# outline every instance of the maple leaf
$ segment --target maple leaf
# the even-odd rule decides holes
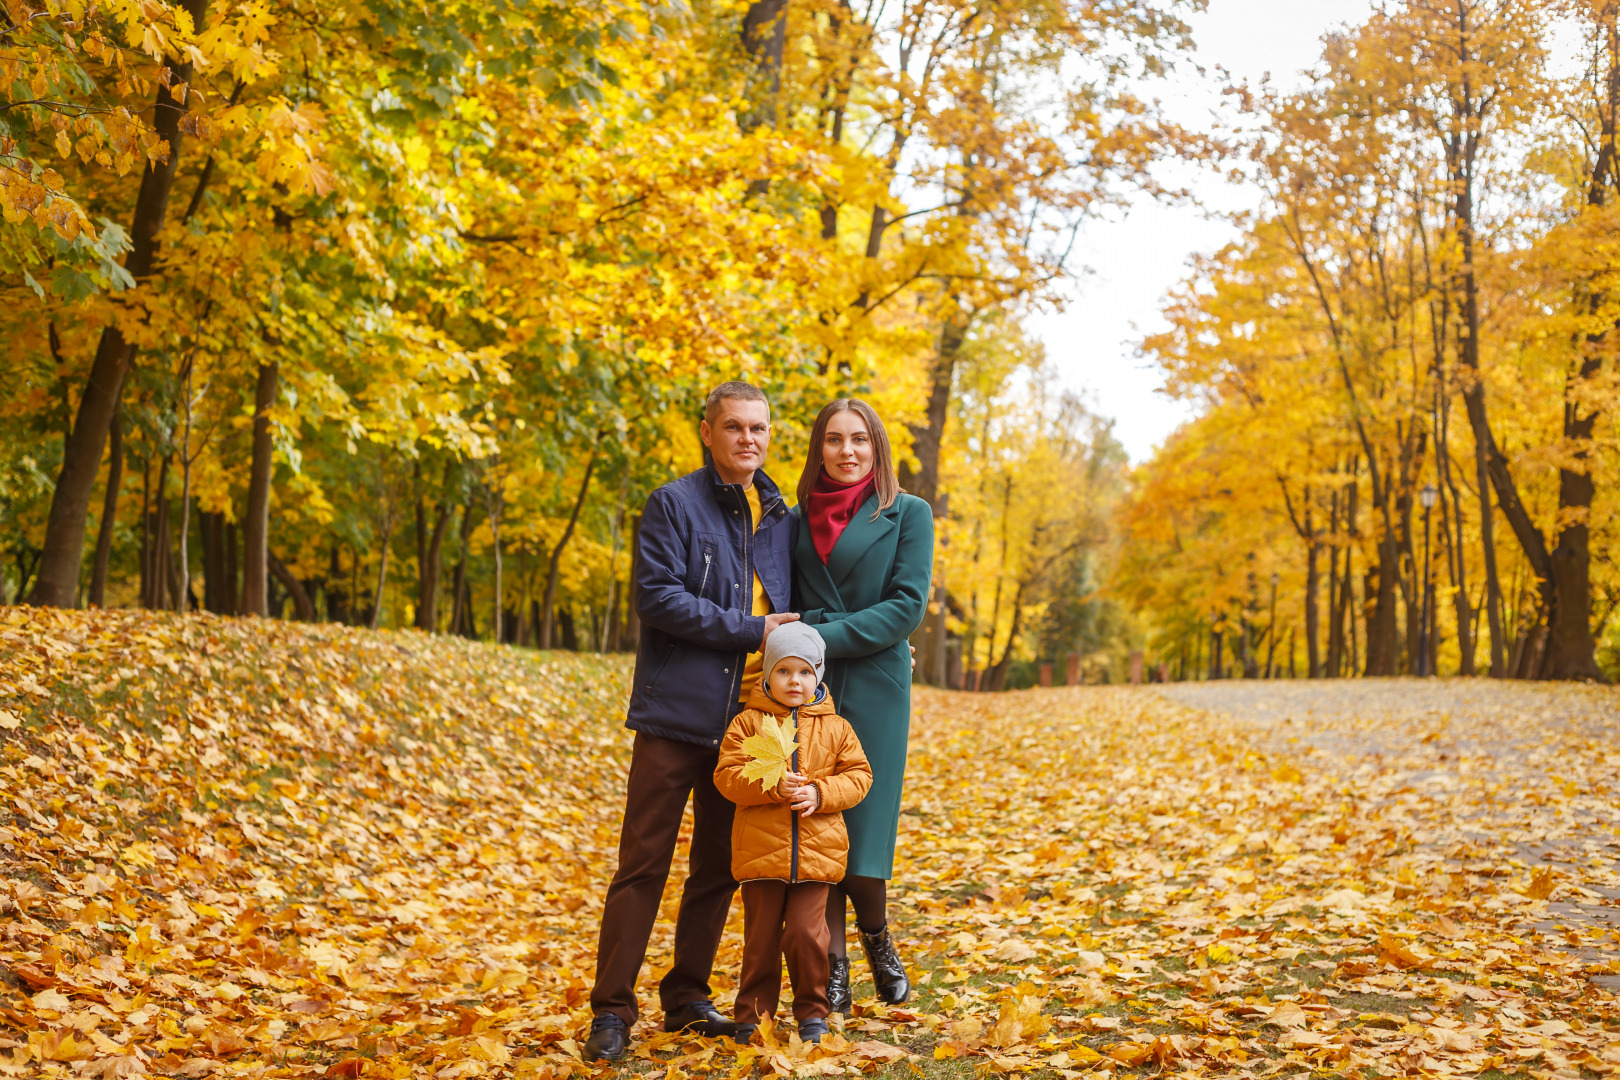
[[[90,1059],[96,1053],[93,1044],[87,1039],[75,1037],[75,1032],[69,1030],[65,1032],[50,1031],[36,1034],[30,1037],[30,1045],[36,1054],[44,1061],[70,1062]]]
[[[1528,897],[1537,900],[1545,900],[1551,897],[1558,887],[1557,873],[1552,866],[1543,866],[1533,870],[1531,878],[1523,893]]]
[[[779,723],[776,717],[767,714],[762,720],[756,733],[743,740],[742,748],[750,757],[750,762],[743,767],[741,775],[746,779],[760,781],[763,790],[768,791],[780,783],[789,770],[793,754],[797,748],[796,724],[792,717],[786,717]]]

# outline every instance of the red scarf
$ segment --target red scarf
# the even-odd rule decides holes
[[[837,482],[821,471],[817,476],[805,508],[805,516],[817,554],[825,565],[840,537],[859,509],[875,490],[875,476],[870,473],[863,479],[850,483]]]

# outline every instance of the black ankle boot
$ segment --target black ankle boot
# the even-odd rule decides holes
[[[852,1009],[850,968],[847,956],[839,956],[829,953],[829,975],[827,996],[830,1012],[850,1016]]]
[[[901,960],[895,949],[891,935],[886,927],[874,933],[860,932],[861,941],[872,975],[877,997],[887,1004],[896,1005],[905,1003],[910,997],[910,984]]]

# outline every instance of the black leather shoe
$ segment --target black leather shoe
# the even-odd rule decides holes
[[[798,1032],[800,1040],[805,1043],[819,1043],[824,1035],[829,1033],[829,1026],[825,1019],[819,1018],[810,1018],[798,1023]]]
[[[664,1027],[665,1032],[690,1031],[699,1035],[710,1037],[735,1036],[737,1025],[720,1014],[709,999],[698,999],[665,1014]]]
[[[872,975],[877,996],[883,1002],[893,1005],[902,1004],[909,1000],[911,987],[901,960],[895,949],[891,935],[886,927],[874,933],[860,932],[861,941]]]
[[[593,1020],[589,1036],[584,1046],[584,1057],[587,1062],[596,1060],[615,1061],[624,1057],[627,1050],[627,1030],[623,1019],[616,1014],[603,1012],[596,1015]]]
[[[847,956],[838,956],[829,953],[829,978],[827,992],[827,999],[831,1012],[849,1016],[852,1010],[852,1001],[849,962]]]
[[[738,1046],[745,1046],[750,1044],[757,1030],[757,1025],[752,1024],[738,1023],[732,1039]]]

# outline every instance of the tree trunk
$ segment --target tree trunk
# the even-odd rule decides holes
[[[1596,416],[1595,412],[1582,415],[1573,399],[1566,401],[1564,422],[1565,438],[1577,448],[1572,455],[1578,464],[1576,468],[1560,467],[1558,520],[1563,523],[1549,560],[1555,600],[1549,613],[1545,653],[1539,673],[1542,678],[1602,680],[1602,675],[1595,662],[1595,642],[1591,631],[1590,532],[1588,521],[1595,490],[1590,468],[1590,439]],[[1598,362],[1589,356],[1583,363],[1578,378],[1585,380],[1596,375]]]
[[[268,413],[278,399],[278,363],[262,364],[258,371],[252,427],[252,458],[244,524],[244,556],[242,614],[268,616],[268,516],[273,464],[273,443]]]
[[[1380,563],[1369,572],[1367,583],[1372,586],[1376,575],[1375,596],[1367,621],[1366,674],[1370,676],[1392,676],[1397,673],[1398,633],[1397,604],[1396,599],[1398,583],[1399,559],[1394,543],[1381,544]]]
[[[1441,405],[1442,436],[1437,442],[1437,456],[1442,483],[1442,524],[1446,531],[1448,567],[1454,591],[1453,599],[1460,660],[1458,674],[1471,677],[1476,673],[1475,660],[1474,612],[1469,597],[1467,582],[1462,501],[1451,467],[1446,434],[1448,430],[1447,407],[1443,399]]]
[[[224,571],[221,594],[222,602],[222,613],[233,616],[239,614],[239,581],[238,536],[240,529],[239,523],[232,522],[222,514],[222,528],[224,536]]]
[[[1375,517],[1375,526],[1382,525],[1378,540],[1379,565],[1370,569],[1376,576],[1376,590],[1372,609],[1367,621],[1366,676],[1391,676],[1396,675],[1399,649],[1396,593],[1400,568],[1400,541],[1395,529],[1396,514],[1393,505],[1393,478],[1385,474],[1382,485],[1377,484],[1377,471],[1370,469],[1374,500],[1380,513]],[[1371,572],[1367,580],[1369,584],[1373,581]]]
[[[1318,598],[1320,575],[1318,558],[1322,545],[1315,527],[1313,514],[1314,508],[1310,484],[1303,487],[1301,516],[1295,515],[1286,482],[1282,482],[1282,488],[1287,512],[1296,532],[1307,546],[1307,570],[1304,603],[1305,628],[1307,640],[1309,678],[1321,677],[1321,667],[1318,643],[1319,635],[1319,615]],[[1292,663],[1292,644],[1290,644],[1290,663]]]
[[[198,529],[201,554],[201,572],[204,586],[202,600],[203,609],[210,612],[218,612],[217,591],[221,575],[219,567],[222,560],[222,516],[209,511],[198,510]]]
[[[115,528],[123,465],[122,412],[116,407],[110,425],[110,440],[108,473],[102,513],[98,528],[98,533],[88,602],[92,607],[105,607],[105,591]]]
[[[149,609],[149,592],[150,584],[149,575],[152,541],[151,492],[151,462],[149,457],[142,460],[142,499],[140,520],[141,524],[138,577],[138,606]],[[23,594],[19,583],[19,597]]]
[[[1320,544],[1313,542],[1307,550],[1307,581],[1304,616],[1307,641],[1308,676],[1312,679],[1320,678],[1322,674],[1321,659],[1319,647],[1319,625],[1320,617],[1318,596],[1320,579],[1319,562]]]
[[[504,506],[504,491],[498,480],[495,484],[484,485],[486,513],[491,529],[494,569],[494,588],[492,624],[492,641],[498,645],[506,640],[503,631],[504,612],[502,539],[500,529]]]
[[[776,118],[776,99],[779,94],[786,33],[786,16],[787,0],[755,0],[746,11],[742,22],[741,37],[743,46],[753,62],[748,88],[748,100],[738,122],[745,132],[763,125],[773,125]]]
[[[1558,536],[1548,562],[1555,600],[1548,617],[1548,633],[1539,674],[1543,679],[1603,679],[1595,661],[1595,642],[1591,624],[1590,539],[1590,512],[1595,493],[1592,471],[1592,435],[1600,410],[1590,405],[1596,396],[1582,392],[1598,375],[1613,331],[1588,336],[1566,387],[1562,433],[1575,467],[1560,466]],[[1607,206],[1620,179],[1620,59],[1620,4],[1603,4],[1595,15],[1604,39],[1606,62],[1599,148],[1588,184],[1588,206],[1597,211]],[[1601,310],[1608,298],[1595,294],[1588,299],[1588,310]]]
[[[202,550],[202,570],[204,582],[203,605],[207,611],[220,614],[226,613],[223,598],[225,579],[225,537],[230,527],[223,513],[201,511],[197,517]]]
[[[437,624],[437,599],[441,569],[443,541],[451,518],[452,508],[448,502],[441,502],[438,506],[431,534],[426,533],[422,501],[417,499],[417,534],[419,561],[418,598],[415,626],[430,633],[435,631]]]
[[[192,494],[192,467],[195,457],[192,447],[194,398],[192,392],[193,354],[186,359],[182,387],[184,410],[184,427],[181,451],[182,478],[181,519],[178,552],[179,578],[181,597],[177,611],[185,612],[190,608],[191,584],[189,543]]]
[[[470,501],[463,507],[463,515],[459,531],[459,555],[453,578],[453,609],[449,629],[451,633],[467,637],[476,637],[475,625],[469,601],[470,587],[467,577],[468,547],[473,528],[474,505]]]
[[[368,626],[372,631],[378,628],[386,583],[395,515],[395,509],[392,500],[392,487],[390,483],[385,488],[383,497],[380,560],[376,586]],[[387,472],[385,467],[383,479],[387,482]]]
[[[1343,649],[1342,612],[1340,597],[1339,558],[1341,546],[1348,550],[1347,546],[1338,543],[1340,520],[1340,492],[1336,489],[1332,494],[1330,502],[1330,541],[1328,574],[1329,588],[1328,606],[1329,622],[1325,673],[1328,678],[1338,678],[1342,668],[1341,662]]]
[[[185,613],[190,610],[191,585],[188,542],[189,534],[191,502],[189,487],[189,464],[182,454],[182,488],[180,526],[175,564],[178,596],[175,607],[176,613]]]
[[[555,600],[562,554],[573,533],[587,495],[597,451],[593,448],[568,522],[562,535],[550,553],[548,559],[547,582],[542,605],[544,616],[539,645],[540,649],[550,649],[552,645],[553,630],[556,619]]]
[[[352,590],[341,584],[343,575],[339,545],[334,543],[330,550],[326,590],[326,616],[329,621],[345,624],[351,622]]]
[[[1359,666],[1356,646],[1358,618],[1355,606],[1353,557],[1359,536],[1356,513],[1359,499],[1358,460],[1351,460],[1351,477],[1346,500],[1346,522],[1348,542],[1346,546],[1340,591],[1342,648],[1344,652],[1341,674],[1353,677]]]
[[[314,622],[316,618],[315,608],[308,591],[303,584],[282,561],[271,552],[266,552],[267,567],[285,589],[294,602],[295,620],[302,622]]]
[[[168,501],[166,495],[166,483],[172,457],[166,453],[161,462],[153,498],[151,540],[145,572],[147,583],[146,607],[150,610],[168,609],[172,603],[168,583]]]
[[[37,606],[70,607],[78,588],[90,499],[133,350],[114,321],[103,330],[73,425],[73,430],[65,443],[62,467],[52,497],[38,574],[28,602]],[[172,97],[169,87],[191,82],[191,64],[170,64],[159,82],[152,119],[152,129],[167,151],[159,162],[149,159],[142,178],[129,234],[131,245],[125,268],[138,284],[150,277],[182,145],[180,125],[186,106]],[[196,27],[204,26],[208,0],[184,0]]]
[[[1502,596],[1496,558],[1490,492],[1494,490],[1498,507],[1514,532],[1540,586],[1543,609],[1550,612],[1554,609],[1553,585],[1545,542],[1522,504],[1506,460],[1496,443],[1489,421],[1480,362],[1479,286],[1474,270],[1475,242],[1472,214],[1472,159],[1460,164],[1454,215],[1461,244],[1462,322],[1459,345],[1460,360],[1469,373],[1461,391],[1475,442],[1476,477],[1481,508],[1481,533],[1485,560],[1488,616],[1492,639],[1492,676],[1506,675],[1505,636],[1502,621]]]
[[[638,607],[639,593],[637,582],[637,573],[639,569],[639,539],[640,513],[632,519],[630,551],[630,567],[627,585],[626,613],[624,626],[623,647],[631,652],[639,649],[641,626]]]
[[[946,322],[942,330],[930,376],[930,387],[925,424],[910,429],[913,439],[913,453],[918,463],[916,470],[912,470],[909,461],[899,463],[899,480],[904,489],[931,504],[937,516],[942,516],[939,500],[939,469],[943,435],[947,420],[955,366],[968,332],[970,317],[959,313]]]
[[[1399,593],[1404,625],[1400,633],[1402,639],[1395,651],[1397,673],[1411,675],[1421,670],[1418,651],[1423,640],[1423,604],[1420,593],[1423,588],[1422,568],[1417,560],[1417,548],[1412,535],[1412,508],[1411,488],[1402,479],[1405,492],[1400,499],[1401,534],[1399,543],[1396,582]]]
[[[1021,629],[1022,599],[1025,594],[1025,585],[1021,581],[1014,597],[1012,608],[1012,619],[1007,640],[1004,645],[1000,659],[987,671],[984,689],[998,692],[1005,689],[1010,663],[1011,654]]]
[[[617,575],[617,561],[622,548],[624,519],[629,488],[628,473],[621,485],[621,493],[611,525],[611,548],[607,592],[603,610],[603,634],[597,639],[597,649],[599,653],[617,650],[618,641],[617,624],[617,606],[619,598]]]

